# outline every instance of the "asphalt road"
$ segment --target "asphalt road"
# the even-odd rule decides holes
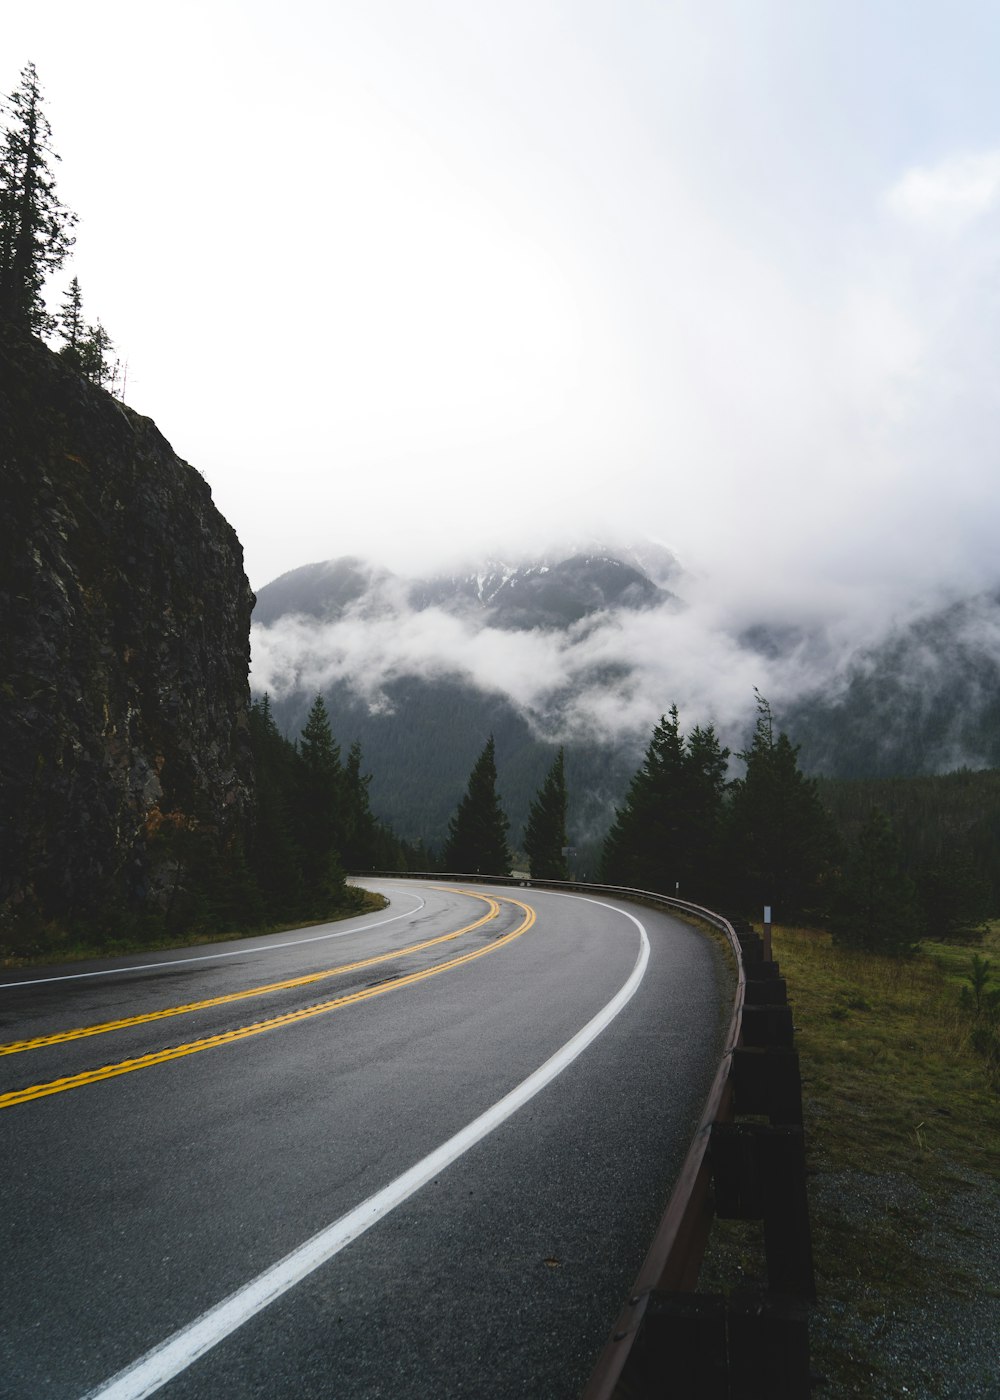
[[[108,962],[0,973],[0,1352],[0,1394],[8,1400],[226,1397],[433,1397],[576,1397],[645,1254],[717,1065],[728,1001],[725,964],[716,944],[683,923],[639,906],[534,890],[438,888],[401,879],[369,882],[392,901],[383,913],[289,934]]]

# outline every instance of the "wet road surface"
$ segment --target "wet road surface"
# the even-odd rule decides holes
[[[514,888],[444,887],[396,879],[366,882],[391,900],[387,910],[341,923],[253,940],[68,967],[0,972],[0,1138],[4,1206],[0,1220],[0,1394],[12,1400],[93,1396],[240,1397],[571,1397],[578,1394],[644,1255],[715,1070],[728,1004],[724,963],[715,944],[677,919],[613,900]]]

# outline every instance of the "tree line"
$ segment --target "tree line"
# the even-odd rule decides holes
[[[502,808],[498,794],[494,737],[490,735],[472,770],[467,788],[449,824],[448,835],[437,866],[444,871],[510,876],[512,869],[513,857],[508,841],[509,821]],[[523,847],[532,877],[542,879],[566,879],[570,876],[567,864],[566,809],[567,798],[564,752],[560,749],[531,804],[523,838]]]
[[[124,393],[124,368],[114,354],[114,343],[99,319],[91,325],[84,317],[82,292],[77,277],[73,277],[58,312],[49,312],[44,295],[49,278],[62,267],[74,246],[77,216],[58,198],[54,169],[60,158],[52,148],[52,128],[44,110],[41,86],[33,63],[28,63],[22,70],[18,87],[0,101],[5,126],[0,134],[0,315],[26,332],[41,337],[54,337],[61,343],[60,354],[87,379],[115,393]]]
[[[972,938],[991,911],[996,894],[963,838],[924,849],[922,861],[904,846],[889,813],[870,793],[852,806],[853,821],[845,821],[845,804],[830,801],[845,785],[808,778],[799,767],[797,746],[776,728],[770,704],[758,694],[756,725],[749,746],[737,755],[744,763],[744,776],[725,782],[728,751],[720,747],[712,727],[681,735],[676,707],[656,727],[642,767],[637,772],[604,846],[603,874],[610,882],[637,885],[759,918],[766,904],[782,922],[802,921],[830,928],[836,942],[895,955],[910,953],[923,938]]]
[[[767,905],[782,922],[804,921],[829,927],[837,942],[902,956],[924,938],[973,938],[997,896],[964,839],[955,840],[914,865],[885,809],[872,800],[855,805],[855,822],[836,821],[823,797],[838,785],[821,784],[801,772],[797,746],[776,727],[769,701],[758,694],[755,727],[748,746],[735,756],[743,762],[743,776],[728,779],[729,754],[711,725],[682,733],[676,704],[659,722],[604,842],[600,878],[609,883],[652,891],[758,918]],[[506,875],[512,870],[507,821],[498,798],[492,738],[475,764],[466,792],[451,823],[440,866],[449,871]],[[532,805],[522,844],[533,878],[568,879],[563,756],[561,751]]]
[[[350,902],[344,871],[427,869],[427,853],[402,841],[373,815],[367,794],[371,776],[364,772],[360,745],[352,744],[345,758],[333,734],[325,702],[318,694],[296,743],[283,736],[275,723],[267,695],[252,704],[249,719],[257,789],[256,823],[248,851],[250,871],[258,894],[258,916],[263,923],[323,917]]]

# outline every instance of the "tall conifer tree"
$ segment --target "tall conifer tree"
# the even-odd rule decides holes
[[[508,820],[501,807],[496,790],[497,777],[494,739],[491,734],[471,773],[467,790],[449,824],[449,834],[443,853],[443,866],[447,871],[499,875],[510,875],[511,859],[507,843]]]
[[[60,354],[79,369],[81,359],[81,347],[87,332],[82,309],[82,293],[78,279],[75,275],[71,280],[65,299],[56,318],[58,331],[64,342]]]
[[[256,774],[257,812],[251,852],[251,867],[261,893],[266,918],[275,921],[293,919],[306,914],[303,885],[302,854],[296,840],[293,816],[298,800],[298,770],[301,760],[293,746],[280,734],[271,711],[267,694],[251,706],[249,724]]]
[[[113,393],[117,374],[117,365],[111,358],[115,345],[99,320],[95,325],[86,327],[86,333],[78,345],[78,365],[84,375],[93,383],[103,388],[108,387]]]
[[[368,791],[372,775],[362,772],[362,751],[359,741],[354,741],[349,751],[343,774],[344,805],[341,856],[347,870],[360,870],[385,863],[376,859],[380,848],[378,827],[370,807]]]
[[[801,772],[797,762],[798,749],[783,732],[775,737],[772,711],[767,701],[757,692],[757,719],[751,746],[739,755],[746,764],[745,776],[733,784],[728,819],[728,860],[734,897],[745,905],[774,905],[780,918],[812,911],[823,902],[823,888],[840,852],[834,826],[819,798],[816,783]]]
[[[5,103],[11,122],[0,148],[0,314],[36,335],[51,329],[52,321],[45,309],[42,291],[46,276],[61,265],[74,242],[70,232],[77,219],[57,198],[51,163],[59,159],[50,146],[51,127],[43,111],[41,89],[33,63],[22,69],[20,85]]]
[[[683,830],[686,869],[680,893],[698,903],[716,897],[722,880],[724,816],[729,749],[721,745],[713,725],[707,727],[695,726],[686,739],[684,763],[684,784],[686,819]]]
[[[320,913],[343,897],[344,878],[339,851],[342,836],[343,776],[339,747],[333,737],[323,696],[318,694],[311,708],[302,732],[299,750],[301,761],[299,802],[296,814],[307,894],[316,911]]]
[[[882,809],[875,808],[862,831],[845,865],[836,896],[831,926],[835,942],[893,956],[904,956],[913,952],[924,931],[916,886],[904,870],[898,838]]]
[[[565,778],[564,753],[561,747],[558,755],[530,807],[524,838],[524,848],[529,860],[531,876],[538,879],[563,880],[570,878],[564,851],[566,844],[566,810],[567,796]]]
[[[676,703],[655,727],[642,765],[634,776],[624,802],[606,839],[601,862],[605,878],[616,883],[694,898],[707,898],[714,885],[728,750],[721,748],[713,728],[695,728],[687,741],[681,733]]]

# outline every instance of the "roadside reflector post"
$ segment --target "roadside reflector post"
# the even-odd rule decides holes
[[[764,906],[763,915],[763,945],[764,951],[763,956],[765,961],[771,961],[772,957],[772,931],[771,906]]]

